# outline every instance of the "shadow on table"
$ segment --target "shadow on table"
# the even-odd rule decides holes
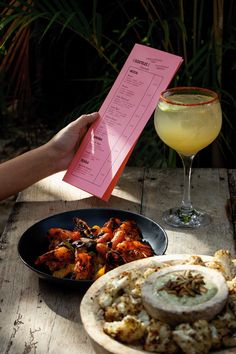
[[[54,283],[50,283],[42,279],[39,279],[39,287],[40,297],[50,309],[58,315],[63,317],[71,321],[81,323],[80,314],[80,303],[82,298],[86,291],[86,288],[81,289],[69,286],[65,287]]]

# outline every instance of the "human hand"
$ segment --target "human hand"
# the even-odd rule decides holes
[[[95,112],[91,114],[82,115],[74,121],[69,124],[57,133],[49,142],[45,144],[47,150],[54,168],[55,172],[61,171],[67,169],[82,140],[91,124],[97,119],[99,118],[99,113]]]

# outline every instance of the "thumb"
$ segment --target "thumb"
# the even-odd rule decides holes
[[[94,112],[94,113],[83,115],[82,115],[78,118],[72,123],[74,129],[82,129],[86,127],[87,129],[89,125],[90,125],[101,116],[99,114],[98,112]]]
[[[73,128],[75,133],[78,134],[77,142],[75,147],[75,151],[77,150],[80,144],[88,130],[90,126],[94,121],[100,117],[100,116],[97,112],[93,112],[95,113],[80,116],[77,120],[73,122]]]

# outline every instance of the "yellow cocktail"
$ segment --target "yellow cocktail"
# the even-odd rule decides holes
[[[163,213],[163,220],[171,226],[180,227],[197,227],[210,223],[210,218],[205,212],[194,209],[191,202],[190,193],[191,168],[193,159],[197,152],[209,145],[218,135],[220,131],[222,123],[222,115],[221,108],[218,96],[215,92],[204,88],[188,87],[176,87],[178,88],[168,89],[161,94],[159,102],[155,112],[154,121],[155,128],[160,138],[169,146],[178,152],[182,160],[184,169],[184,192],[181,206],[178,208],[173,208]]]
[[[212,103],[210,103],[213,97],[200,95],[192,96],[185,94],[176,94],[171,96],[171,101],[179,104],[169,103],[165,101],[160,101],[155,114],[154,122],[157,133],[162,140],[169,146],[178,152],[187,156],[195,154],[200,150],[209,145],[218,135],[221,128],[222,121],[220,104],[218,100]],[[208,100],[209,104],[201,104],[201,102],[207,102]]]

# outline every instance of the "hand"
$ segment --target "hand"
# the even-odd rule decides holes
[[[99,114],[97,112],[90,114],[82,115],[77,119],[69,124],[57,133],[49,142],[45,144],[55,171],[59,171],[66,170],[68,167],[82,140],[91,124],[97,119],[99,118]]]
[[[83,115],[73,122],[68,125],[56,134],[49,142],[1,164],[0,165],[0,186],[4,186],[4,188],[0,188],[0,200],[2,200],[21,191],[39,180],[57,172],[67,169],[77,149],[89,127],[99,116],[98,112],[86,115]]]

